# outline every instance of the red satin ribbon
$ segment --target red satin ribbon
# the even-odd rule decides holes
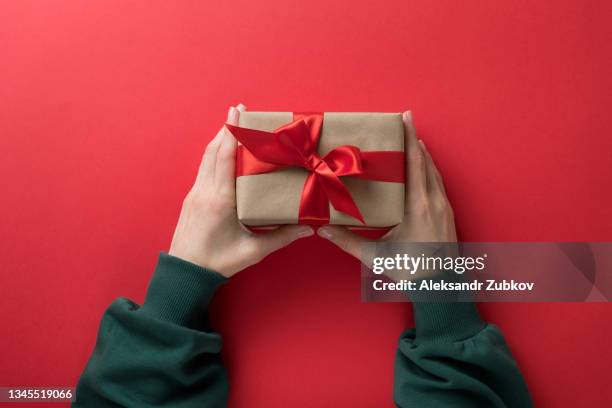
[[[226,126],[241,144],[237,149],[236,176],[252,175],[272,172],[290,166],[302,167],[309,171],[302,192],[298,218],[298,224],[329,224],[329,202],[337,210],[354,218],[365,224],[364,220],[350,193],[339,177],[352,176],[370,180],[404,183],[404,153],[400,151],[374,151],[362,152],[358,147],[349,145],[341,146],[335,148],[322,157],[316,152],[323,122],[323,113],[294,113],[292,122],[277,129],[273,132],[269,132],[239,127],[228,124]]]

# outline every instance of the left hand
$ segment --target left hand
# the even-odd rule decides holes
[[[235,159],[237,142],[229,131],[224,126],[207,147],[202,160],[194,186],[186,196],[172,242],[169,254],[217,272],[228,278],[243,269],[258,262],[271,253],[302,237],[313,235],[313,229],[308,226],[292,225],[282,226],[275,230],[260,234],[253,234],[238,221],[236,210],[235,181]],[[245,110],[244,105],[229,108],[227,123],[238,125],[240,111]]]

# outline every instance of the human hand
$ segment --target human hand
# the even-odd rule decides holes
[[[310,226],[289,225],[264,233],[256,234],[249,231],[237,220],[235,189],[235,155],[237,143],[233,136],[224,126],[206,148],[194,185],[184,200],[181,212],[172,241],[169,254],[217,272],[228,278],[243,269],[258,262],[271,253],[302,237],[313,235],[314,231]],[[239,114],[246,108],[241,105],[229,109],[227,123],[238,125]]]
[[[395,227],[377,242],[398,243],[427,242],[457,242],[453,212],[445,191],[442,179],[424,143],[416,138],[416,132],[413,124],[411,112],[404,112],[403,117],[405,132],[405,140],[407,183],[405,193],[405,214],[402,223]],[[348,253],[364,261],[361,253],[363,244],[371,241],[352,232],[345,227],[329,225],[319,228],[317,232],[320,236],[329,240]]]

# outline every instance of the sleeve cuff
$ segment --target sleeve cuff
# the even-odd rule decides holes
[[[480,318],[475,304],[471,302],[446,302],[440,303],[414,302],[413,307],[414,317],[416,328],[416,335],[415,339],[416,343],[431,342],[450,342],[463,340],[473,336],[486,327],[486,323]]]
[[[161,253],[153,276],[150,282],[142,309],[142,312],[163,320],[190,327],[194,326],[205,315],[206,309],[217,289],[229,279],[217,273],[165,253]]]

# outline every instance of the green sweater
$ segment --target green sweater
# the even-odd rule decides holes
[[[220,335],[212,330],[207,319],[206,310],[217,288],[227,280],[223,276],[166,254],[161,254],[142,307],[122,297],[112,303],[102,318],[95,348],[77,386],[75,407],[177,407],[226,407],[228,395],[228,379],[220,357],[222,342]],[[405,332],[400,338],[395,365],[394,399],[398,407],[531,407],[531,402],[527,387],[499,329],[482,321],[472,303],[435,304],[429,303],[414,303],[416,328]]]

